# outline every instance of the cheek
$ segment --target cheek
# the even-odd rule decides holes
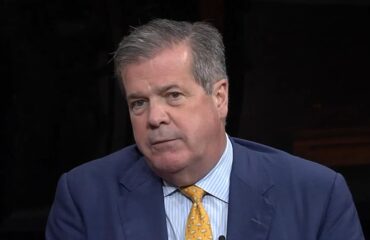
[[[144,122],[139,119],[131,117],[131,123],[133,132],[136,142],[138,142],[143,141],[143,140],[145,137],[145,126]]]
[[[193,141],[193,144],[200,144],[200,140],[211,137],[215,129],[215,125],[218,121],[218,113],[217,113],[209,108],[205,108],[198,111],[193,111],[190,117],[185,118],[185,120],[181,122],[182,124],[180,127],[184,134],[188,137],[190,141]]]

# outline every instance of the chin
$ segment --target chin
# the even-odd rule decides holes
[[[177,173],[182,170],[188,165],[188,161],[187,160],[183,158],[179,158],[178,156],[171,156],[173,157],[167,156],[157,156],[148,160],[154,171],[158,173],[171,174]]]

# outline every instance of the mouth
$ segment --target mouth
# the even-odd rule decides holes
[[[166,139],[162,140],[157,140],[152,142],[151,145],[154,146],[158,145],[163,144],[169,143],[176,140],[177,139]]]

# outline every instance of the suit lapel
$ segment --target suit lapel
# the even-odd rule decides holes
[[[273,202],[270,198],[269,194],[273,187],[268,175],[263,168],[258,155],[251,154],[248,150],[233,142],[234,156],[230,182],[228,222],[227,235],[226,239],[231,240],[241,239],[258,240],[267,239],[270,227],[274,214],[274,209]]]
[[[120,180],[122,187],[121,195],[118,200],[118,204],[124,232],[125,239],[135,240],[136,239],[167,239],[167,234],[166,221],[163,197],[162,182],[160,178],[154,175],[153,173],[146,164],[144,159],[140,158],[135,164]]]

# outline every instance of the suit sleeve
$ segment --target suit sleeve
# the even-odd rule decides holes
[[[350,192],[344,179],[341,174],[336,174],[327,206],[326,212],[319,238],[317,239],[324,240],[363,240],[365,239],[363,234],[356,209]]]
[[[54,201],[50,211],[46,227],[46,231],[45,234],[46,240],[80,240],[85,239],[84,234],[83,220],[73,199],[68,185],[68,181],[67,174],[63,174],[58,183]]]

